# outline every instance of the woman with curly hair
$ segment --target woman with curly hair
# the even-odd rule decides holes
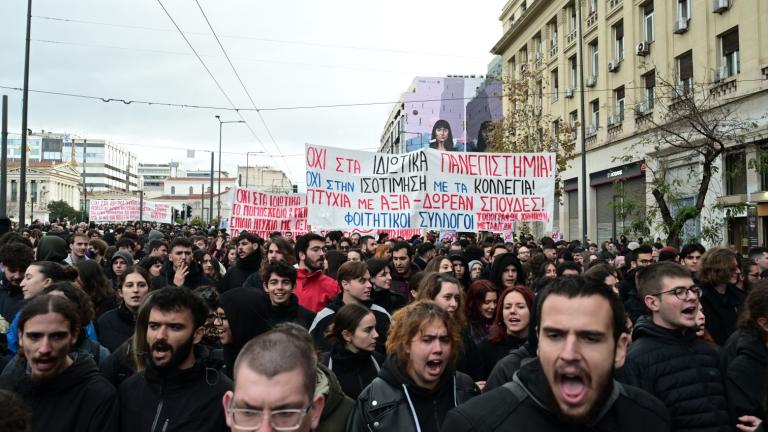
[[[437,429],[449,411],[477,394],[477,388],[470,377],[454,370],[461,347],[461,328],[454,318],[442,307],[431,301],[419,301],[409,305],[395,313],[387,342],[388,357],[382,366],[377,379],[364,389],[358,398],[356,405],[347,424],[347,431],[359,431],[374,430],[382,432],[417,431],[433,431]]]

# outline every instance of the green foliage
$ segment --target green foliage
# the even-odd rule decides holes
[[[193,226],[198,226],[196,227],[204,226],[204,222],[201,218],[196,216],[197,217],[192,218],[190,222],[190,225]]]
[[[81,212],[73,208],[64,200],[48,202],[47,209],[49,212],[49,220],[68,220],[72,222],[81,222]]]

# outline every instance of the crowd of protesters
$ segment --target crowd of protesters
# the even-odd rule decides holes
[[[768,408],[768,281],[768,249],[757,247],[742,255],[735,249],[687,243],[679,249],[656,242],[618,240],[586,244],[520,235],[509,243],[492,234],[467,234],[447,242],[428,234],[407,239],[363,235],[274,233],[265,239],[245,231],[232,238],[225,230],[150,224],[42,224],[0,236],[0,431],[224,431],[228,430],[329,431],[487,431],[494,430],[761,431]]]

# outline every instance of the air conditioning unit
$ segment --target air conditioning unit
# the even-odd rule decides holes
[[[618,70],[620,62],[619,60],[613,60],[608,63],[608,71],[611,72],[615,72]]]
[[[713,0],[713,12],[718,14],[724,12],[730,8],[730,0]]]
[[[650,52],[650,43],[646,41],[644,41],[639,43],[636,47],[636,54],[639,56],[644,56],[649,54]]]
[[[727,78],[728,78],[728,70],[727,66],[721,66],[712,70],[713,76],[713,82],[717,83]]]
[[[565,97],[568,98],[572,98],[574,94],[574,89],[572,88],[566,88],[565,91]]]
[[[673,33],[677,34],[681,34],[687,32],[688,28],[688,24],[689,20],[686,18],[679,18],[674,22],[673,29]]]
[[[597,78],[595,74],[587,76],[586,85],[588,87],[594,87],[596,84],[596,80]]]

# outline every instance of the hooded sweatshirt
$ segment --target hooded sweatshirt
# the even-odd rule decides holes
[[[725,351],[735,351],[733,356],[726,365],[725,383],[732,416],[732,423],[736,425],[736,417],[743,415],[751,415],[762,419],[766,419],[765,402],[768,392],[768,349],[758,330],[754,328],[738,329],[729,341]]]
[[[517,274],[516,284],[526,284],[526,275],[520,262],[513,253],[504,253],[495,259],[491,267],[491,280],[500,291],[504,290],[505,286],[502,280],[502,272],[510,265],[516,266]]]
[[[414,431],[427,432],[438,432],[448,412],[478,394],[477,388],[469,376],[446,369],[434,390],[427,389],[419,386],[401,368],[393,357],[389,356],[382,366],[378,376],[360,395],[355,408],[347,425],[347,432],[377,431],[384,432]]]
[[[242,287],[248,277],[255,273],[258,273],[261,263],[261,254],[258,248],[254,252],[243,258],[238,258],[233,266],[229,268],[219,284],[220,293],[234,288]]]
[[[320,271],[311,272],[300,267],[297,271],[297,280],[294,294],[298,297],[300,305],[316,313],[323,309],[328,301],[341,291],[337,282]]]
[[[33,381],[28,374],[26,361],[19,361],[11,374],[0,378],[0,388],[10,390],[20,395],[32,411],[32,431],[59,432],[87,432],[116,431],[119,413],[116,389],[102,376],[90,355],[77,353],[70,353],[74,363],[52,379],[40,382]]]
[[[263,291],[250,288],[241,287],[232,289],[222,294],[220,298],[221,305],[227,316],[232,336],[231,344],[224,346],[224,357],[227,373],[231,375],[234,368],[234,362],[241,349],[248,341],[272,328],[269,322],[268,296]]]
[[[355,404],[351,398],[345,395],[337,378],[334,373],[329,370],[322,364],[318,363],[317,367],[318,379],[316,390],[325,395],[325,402],[318,426],[314,432],[338,432],[344,430],[348,418]]]
[[[37,245],[36,254],[36,261],[52,261],[64,265],[68,265],[65,261],[68,255],[68,245],[65,240],[58,236],[49,234],[42,237]]]

